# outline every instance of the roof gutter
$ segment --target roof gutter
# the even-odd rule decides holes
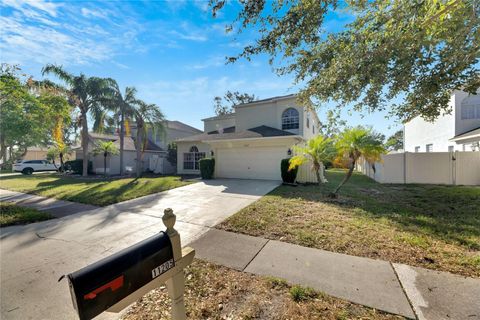
[[[480,132],[479,134],[475,134],[467,136],[463,136],[462,138],[462,136],[455,138],[455,137],[448,140],[451,141],[456,142],[464,140],[468,140],[476,138],[479,138],[480,140]]]
[[[244,141],[263,140],[267,139],[270,140],[275,140],[287,138],[293,138],[299,141],[303,141],[305,139],[301,136],[297,135],[285,135],[287,136],[282,136],[262,137],[245,138],[227,139],[223,139],[207,140],[203,140],[201,141],[202,143],[219,142]]]

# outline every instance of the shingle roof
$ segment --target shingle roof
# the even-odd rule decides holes
[[[458,135],[457,135],[450,139],[450,140],[454,141],[455,140],[461,140],[466,138],[475,137],[479,135],[480,135],[480,127],[473,129]]]
[[[228,114],[224,114],[215,116],[202,119],[202,121],[209,120],[213,120],[226,119],[230,118],[235,117],[235,114],[233,113],[226,113]]]
[[[220,140],[228,140],[237,139],[256,138],[275,137],[284,136],[291,136],[296,135],[290,132],[266,126],[260,126],[258,127],[252,128],[244,131],[238,132],[218,134],[211,134],[205,133],[184,138],[178,139],[177,141],[197,141]]]
[[[196,132],[201,133],[202,131],[198,129],[188,125],[182,122],[178,121],[173,121],[167,120],[166,123],[167,128],[169,128],[177,130],[189,132],[192,131]]]
[[[231,126],[231,127],[224,128],[222,133],[234,133],[235,131],[235,126]],[[217,130],[213,131],[207,133],[209,134],[219,134],[219,131]]]

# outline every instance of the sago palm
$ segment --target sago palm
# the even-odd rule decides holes
[[[338,137],[335,145],[339,155],[349,160],[349,169],[346,174],[346,175],[331,195],[331,196],[336,197],[340,189],[351,177],[356,164],[362,156],[368,163],[372,165],[376,162],[381,160],[381,155],[387,152],[381,140],[370,130],[359,126],[357,127],[347,129],[341,133]]]
[[[324,167],[323,163],[332,159],[335,155],[336,151],[334,147],[333,142],[330,138],[326,138],[319,135],[307,141],[306,146],[293,146],[293,150],[295,154],[290,160],[290,164],[289,169],[290,170],[310,161],[312,162],[312,169],[315,173],[317,178],[317,184],[323,183],[327,181],[325,181],[323,169]]]
[[[135,143],[136,153],[136,173],[137,177],[141,176],[143,170],[142,162],[143,156],[147,143],[147,133],[150,128],[153,132],[157,131],[163,133],[165,129],[164,126],[165,117],[157,105],[153,104],[148,104],[142,101],[138,101],[138,103],[135,109],[133,114],[135,119],[137,128],[136,135]]]
[[[81,140],[83,160],[83,176],[87,176],[88,172],[88,115],[93,107],[99,107],[103,98],[110,93],[112,84],[114,80],[108,78],[88,77],[83,74],[78,75],[74,75],[64,70],[62,66],[47,64],[42,70],[42,74],[53,74],[66,84],[68,91],[69,101],[71,105],[79,109],[80,113],[81,136]]]
[[[101,141],[96,144],[95,150],[94,148],[93,153],[95,155],[103,154],[104,160],[104,176],[106,176],[107,159],[108,155],[114,155],[118,154],[118,149],[114,143],[113,141]]]

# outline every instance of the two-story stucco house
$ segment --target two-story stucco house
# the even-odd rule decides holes
[[[298,104],[296,100],[296,95],[291,95],[269,98],[235,106],[235,113],[203,119],[204,125],[204,133],[177,140],[177,173],[182,174],[199,174],[199,159],[206,157],[215,157],[215,177],[220,178],[231,178],[281,180],[280,163],[282,158],[286,158],[290,155],[292,146],[301,143],[317,134],[320,124],[317,114]]]
[[[454,91],[451,96],[450,102],[451,114],[442,115],[433,122],[427,122],[419,116],[404,124],[404,139],[405,151],[410,152],[437,152],[460,151],[479,151],[480,135],[480,90],[474,96],[462,91]]]

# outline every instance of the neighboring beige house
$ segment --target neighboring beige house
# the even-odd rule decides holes
[[[33,146],[35,147],[31,147],[27,148],[27,152],[26,153],[22,158],[22,160],[46,160],[47,158],[48,151],[50,147],[43,147]],[[75,156],[73,150],[72,152],[64,156],[64,161],[67,161],[71,159],[75,158]],[[58,163],[59,163],[59,159],[58,157],[54,160]]]
[[[205,157],[215,157],[215,177],[220,178],[231,178],[281,180],[280,164],[281,159],[289,157],[293,145],[302,143],[318,133],[320,122],[316,113],[297,103],[295,94],[285,96],[275,97],[239,105],[234,108],[234,113],[204,119],[204,133],[177,139],[177,173],[182,174],[199,174],[199,160]]]
[[[92,162],[93,169],[94,173],[100,174],[104,174],[104,158],[103,154],[95,155],[93,153],[94,148],[95,150],[97,144],[101,141],[113,141],[119,150],[120,146],[119,135],[111,135],[95,133],[89,133],[89,141],[88,146],[89,158]],[[134,140],[131,136],[126,136],[124,140],[124,163],[125,171],[135,172],[136,164],[136,152]],[[144,170],[150,169],[150,160],[164,158],[166,154],[166,152],[158,146],[149,140],[148,140],[145,152],[142,160],[143,164]],[[120,159],[119,155],[109,155],[107,158],[107,168],[106,172],[111,175],[120,174]],[[83,159],[82,148],[77,149],[75,149],[76,153],[76,159]]]
[[[480,151],[480,90],[475,96],[462,91],[453,91],[450,102],[450,109],[451,113],[441,116],[433,122],[427,122],[419,116],[404,124],[404,139],[406,152],[442,152],[465,151]]]

